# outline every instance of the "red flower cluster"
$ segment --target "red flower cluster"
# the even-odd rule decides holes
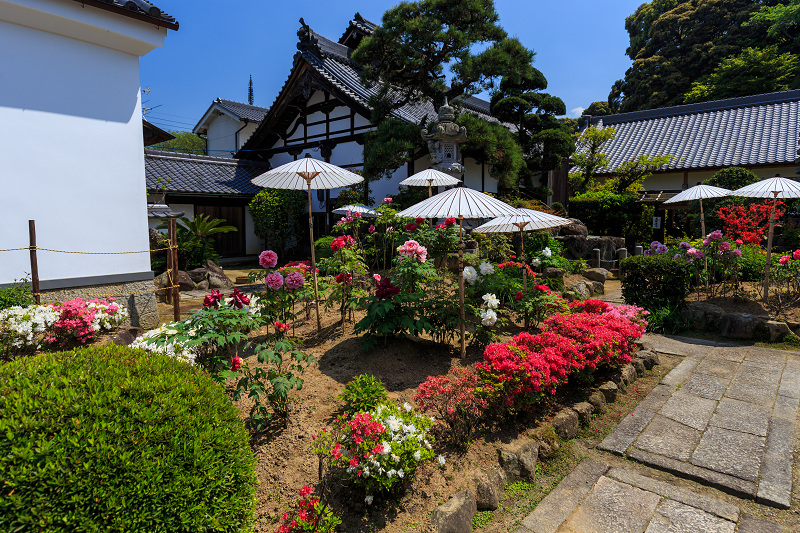
[[[320,503],[320,499],[313,495],[314,489],[309,486],[305,486],[300,489],[299,494],[301,499],[297,501],[297,506],[295,510],[291,512],[285,512],[281,518],[283,523],[278,529],[278,533],[297,533],[305,531],[323,531],[321,528],[326,526],[330,523],[329,512],[325,506]],[[330,531],[326,527],[324,531]],[[337,521],[332,525],[336,525]]]
[[[408,231],[413,231],[417,230],[418,225],[413,223],[409,223],[405,225],[405,230]]]
[[[234,288],[233,292],[231,296],[233,300],[233,304],[236,308],[241,309],[245,305],[250,305],[250,298],[247,296],[237,288]]]
[[[454,225],[456,223],[456,219],[452,217],[445,219],[445,225],[449,227],[450,226]]]
[[[217,307],[219,301],[223,299],[223,294],[219,291],[211,289],[211,294],[205,296],[203,303],[204,307]]]
[[[737,238],[748,244],[758,244],[764,236],[769,223],[770,213],[772,206],[772,201],[766,200],[762,203],[755,203],[747,205],[728,205],[718,209],[717,214],[724,223],[724,232],[732,238]],[[779,221],[786,212],[783,202],[779,201],[775,205],[775,220]]]
[[[424,218],[415,218],[415,223],[419,225],[424,223],[426,219]]]
[[[343,235],[334,239],[331,244],[331,250],[335,252],[347,247],[347,248],[351,247],[356,243],[353,237],[349,235]]]
[[[527,269],[528,276],[534,276],[536,275],[529,265],[519,262],[508,261],[503,263],[502,263],[495,266],[496,269],[499,268],[501,269],[508,268],[522,269],[523,267]]]
[[[570,310],[575,313],[579,312],[594,313],[604,313],[612,309],[613,305],[604,301],[593,299],[587,300],[577,300],[569,303]]]
[[[276,321],[274,324],[275,332],[278,333],[283,333],[289,330],[290,328],[291,327],[287,324]]]
[[[376,296],[380,299],[385,299],[392,298],[400,292],[400,287],[393,284],[388,276],[385,276],[378,282],[376,290]]]
[[[336,283],[341,284],[345,283],[348,284],[352,284],[352,274],[348,273],[341,273],[337,275],[335,279]]]
[[[446,229],[446,227],[445,225],[440,223],[436,225],[436,229]]]
[[[234,356],[232,359],[231,364],[231,369],[232,371],[236,371],[240,368],[242,363],[242,359],[238,356]]]
[[[466,440],[487,406],[487,401],[476,393],[476,389],[481,385],[478,374],[475,368],[456,368],[451,369],[447,375],[429,376],[426,381],[419,385],[414,400],[423,412],[432,410],[450,426],[454,439],[458,442]]]
[[[311,272],[311,260],[302,260],[300,261],[293,261],[289,262],[277,271],[280,272],[285,276],[294,271],[299,271],[304,274],[304,276]],[[319,271],[317,268],[317,274]]]

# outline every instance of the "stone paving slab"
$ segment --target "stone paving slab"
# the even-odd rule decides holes
[[[800,356],[784,351],[743,346],[722,346],[718,343],[683,343],[677,338],[647,336],[646,347],[669,349],[673,353],[684,353],[685,357],[640,404],[632,417],[627,418],[600,443],[600,448],[735,494],[777,507],[788,508],[792,486],[792,438],[795,432],[800,401]]]
[[[585,460],[560,483],[534,510],[514,533],[734,533],[738,529],[738,533],[776,533],[782,531],[781,526],[770,521],[743,514],[738,507],[622,468],[612,467],[593,461]]]

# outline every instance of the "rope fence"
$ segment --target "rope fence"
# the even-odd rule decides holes
[[[176,219],[170,218],[168,228],[168,236],[169,246],[145,250],[110,252],[100,252],[72,251],[40,247],[36,246],[35,221],[29,219],[29,235],[30,245],[26,247],[0,249],[0,252],[29,251],[31,267],[31,282],[32,288],[31,293],[37,304],[41,304],[41,297],[51,293],[40,293],[39,284],[37,251],[44,251],[58,253],[90,255],[119,255],[149,253],[167,251],[167,268],[168,286],[154,289],[118,293],[88,293],[84,291],[76,290],[80,295],[99,298],[126,296],[166,291],[167,303],[172,300],[174,311],[174,318],[177,322],[180,318],[180,300],[179,285],[177,281],[178,264],[177,255],[177,242]]]

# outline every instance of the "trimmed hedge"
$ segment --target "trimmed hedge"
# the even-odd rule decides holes
[[[690,266],[688,262],[681,260],[675,260],[664,253],[650,256],[632,256],[620,262],[620,270],[623,296],[627,304],[639,306],[649,310],[653,310],[664,307],[674,308],[683,302],[689,293],[691,278]]]
[[[594,191],[585,193],[569,200],[569,216],[580,219],[588,228],[591,234],[602,236],[621,236],[625,238],[629,248],[632,249],[635,242],[650,242],[652,234],[652,219],[654,212],[654,207],[636,201],[638,195],[624,194],[617,194],[605,191]]]
[[[163,355],[110,345],[22,358],[0,367],[0,471],[4,482],[0,487],[0,530],[64,532],[101,531],[179,531],[228,532],[251,531],[254,520],[255,461],[243,423],[222,387],[201,370]]]

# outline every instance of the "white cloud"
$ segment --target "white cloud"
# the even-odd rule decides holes
[[[585,108],[581,107],[577,107],[572,109],[571,108],[569,115],[570,118],[576,118],[580,117],[585,109]]]

